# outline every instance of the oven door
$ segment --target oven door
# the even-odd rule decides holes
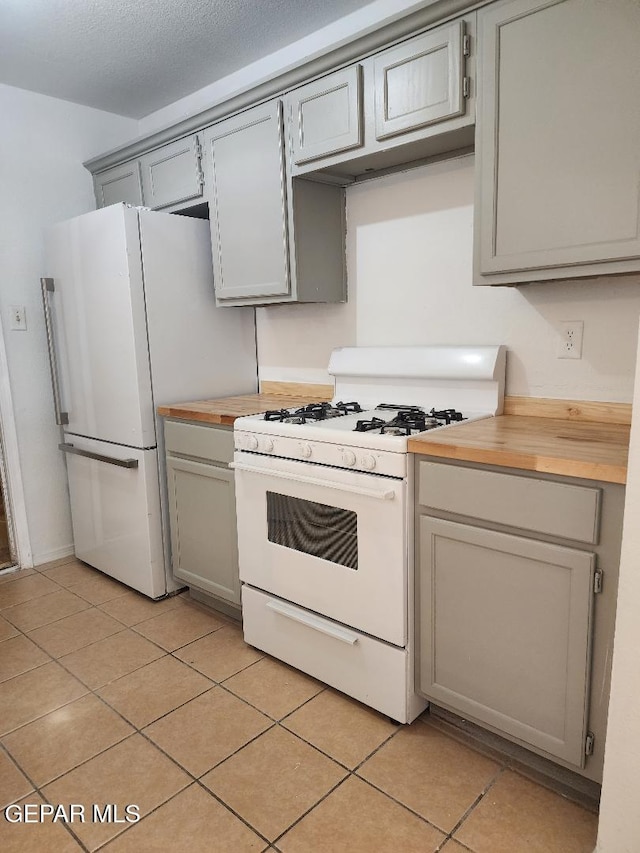
[[[246,583],[399,646],[406,645],[407,602],[407,486],[404,480],[237,451],[234,458],[239,549],[240,579]]]

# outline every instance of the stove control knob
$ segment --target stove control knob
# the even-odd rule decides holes
[[[268,438],[266,438],[263,443],[263,444],[262,448],[264,452],[269,453],[273,451],[274,447],[274,443],[272,439]]]
[[[364,455],[361,460],[362,467],[366,470],[373,470],[376,466],[376,459],[371,455]]]
[[[301,443],[299,446],[299,453],[302,458],[306,459],[310,458],[312,454],[312,450],[311,446],[307,443]]]
[[[246,439],[246,446],[249,451],[257,450],[258,446],[258,441],[255,435],[249,435]]]
[[[342,454],[342,463],[348,467],[351,467],[355,465],[356,461],[356,457],[354,453],[349,450],[345,450]]]

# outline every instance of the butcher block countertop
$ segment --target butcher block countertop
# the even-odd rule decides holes
[[[308,396],[292,396],[267,393],[254,394],[168,405],[157,407],[158,414],[162,416],[201,422],[211,424],[233,425],[237,417],[290,407],[299,407],[318,400],[318,395],[312,393]]]
[[[628,424],[575,421],[558,418],[512,415],[502,415],[458,425],[451,429],[433,431],[409,439],[409,452],[455,460],[473,462],[615,483],[626,483],[627,462],[630,428]]]

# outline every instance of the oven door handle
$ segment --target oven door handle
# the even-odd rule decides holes
[[[240,463],[232,462],[229,467],[236,470],[256,474],[260,474],[313,486],[322,487],[382,500],[393,500],[396,495],[395,489],[377,490],[359,486],[354,486],[320,479],[286,472],[269,470]]]
[[[333,624],[319,617],[301,610],[278,600],[271,599],[267,602],[266,607],[277,614],[289,619],[295,621],[347,644],[354,645],[358,640],[358,635],[354,632],[348,630]]]

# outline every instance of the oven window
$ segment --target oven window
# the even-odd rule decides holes
[[[358,569],[357,524],[357,514],[352,511],[294,497],[267,491],[267,505],[268,539],[273,543],[318,557],[354,570]]]

